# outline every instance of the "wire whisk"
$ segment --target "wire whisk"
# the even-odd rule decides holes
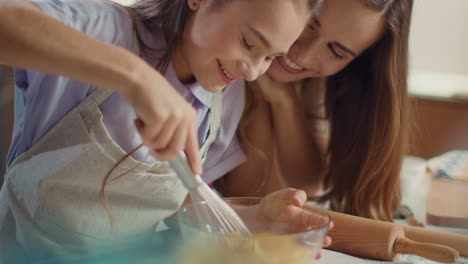
[[[170,166],[172,167],[189,192],[189,194],[193,201],[195,212],[200,222],[206,224],[206,231],[208,232],[229,234],[236,233],[246,236],[252,235],[248,228],[238,214],[213,190],[205,183],[199,175],[194,175],[189,166],[185,155],[183,152],[175,158],[169,161]],[[206,206],[199,206],[203,200]]]

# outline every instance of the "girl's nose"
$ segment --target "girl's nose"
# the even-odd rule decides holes
[[[257,62],[252,62],[242,61],[239,63],[239,67],[244,79],[248,81],[253,81],[257,79],[261,74],[265,72],[268,67],[268,63],[259,61]]]

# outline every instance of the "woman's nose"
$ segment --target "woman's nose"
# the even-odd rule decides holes
[[[323,44],[319,37],[315,36],[317,37],[311,38],[299,38],[293,45],[289,50],[288,55],[294,62],[307,69],[316,68],[320,62],[321,55],[320,52],[321,47]]]

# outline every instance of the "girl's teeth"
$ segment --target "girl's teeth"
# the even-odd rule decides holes
[[[287,55],[283,55],[283,58],[287,65],[288,66],[293,69],[297,70],[301,70],[304,69],[300,66],[291,61]]]
[[[223,71],[226,75],[228,78],[233,79],[235,78],[233,77],[223,69]]]
[[[227,72],[224,67],[224,65],[220,63],[220,66],[222,70],[227,77],[231,79],[236,79],[233,77],[228,73]]]

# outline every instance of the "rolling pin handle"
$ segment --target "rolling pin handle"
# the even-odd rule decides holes
[[[400,237],[395,240],[394,249],[395,253],[404,254],[410,254],[419,256],[431,260],[444,263],[455,263],[458,261],[459,253],[458,251],[450,247],[442,245],[436,244],[426,243],[422,243],[416,242],[404,237]]]

